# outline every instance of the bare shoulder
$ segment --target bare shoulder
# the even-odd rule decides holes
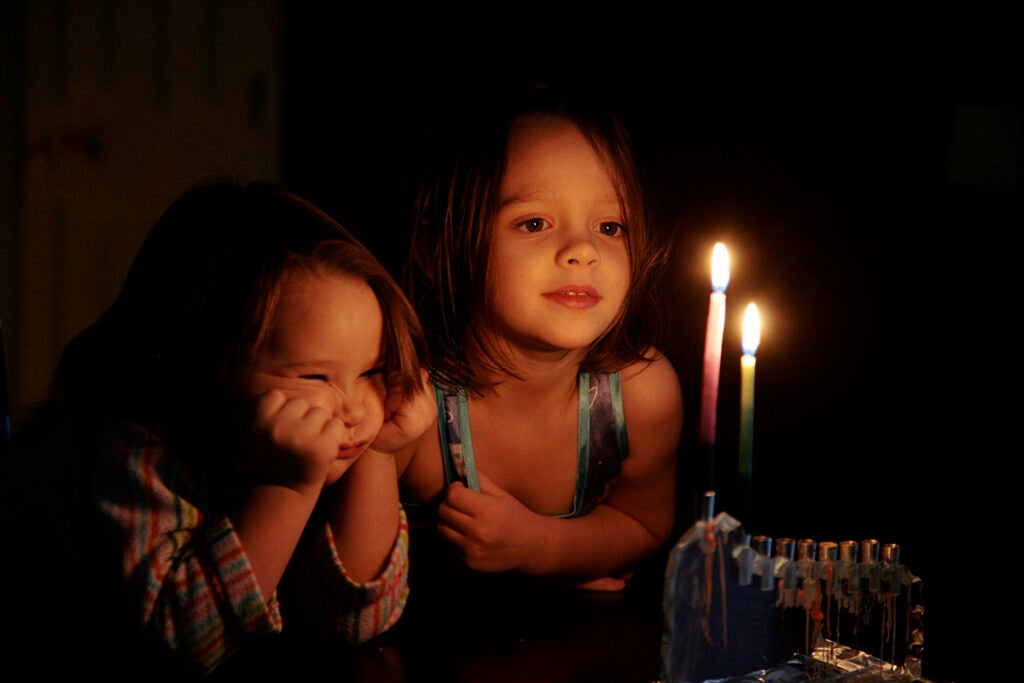
[[[623,370],[621,374],[624,407],[630,430],[635,426],[641,428],[667,429],[678,438],[682,423],[683,399],[680,382],[675,369],[670,360],[658,350],[652,347],[646,353],[647,360],[634,363]]]
[[[629,444],[628,456],[622,461],[621,476],[609,499],[610,504],[641,521],[660,543],[668,538],[674,523],[678,452],[683,423],[683,398],[679,378],[670,360],[659,351],[651,348],[644,359],[622,370],[622,398]]]
[[[399,487],[403,502],[422,503],[432,501],[442,494],[444,486],[444,471],[438,429],[428,429],[413,443],[395,454],[395,462],[399,477]]]

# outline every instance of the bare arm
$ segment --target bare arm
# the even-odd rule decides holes
[[[367,582],[379,576],[389,560],[398,532],[400,518],[396,468],[392,454],[366,451],[336,485],[330,520],[335,543],[346,572],[354,582]]]
[[[233,516],[233,523],[265,598],[273,594],[291,558],[323,488],[328,469],[335,460],[342,435],[342,424],[325,410],[314,407],[304,399],[288,399],[275,389],[258,400],[253,436],[246,441],[247,451],[241,464],[252,484],[244,494]]]
[[[620,479],[608,498],[587,515],[567,520],[535,514],[481,473],[481,490],[478,494],[456,483],[450,486],[440,510],[440,533],[458,546],[469,567],[483,571],[513,571],[582,581],[616,575],[650,554],[668,539],[675,522],[676,459],[682,424],[682,395],[677,375],[668,360],[659,354],[651,364],[634,366],[623,373],[623,398],[630,440],[630,455],[623,463]]]
[[[398,471],[394,454],[431,430],[436,421],[436,407],[426,373],[423,373],[423,390],[407,399],[393,388],[388,395],[387,418],[371,449],[365,452],[338,483],[330,519],[336,547],[348,574],[355,581],[368,581],[378,576],[390,558],[399,527]]]

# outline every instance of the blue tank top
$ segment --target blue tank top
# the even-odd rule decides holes
[[[597,373],[581,372],[578,377],[578,454],[577,479],[571,511],[556,516],[562,518],[578,517],[587,513],[608,495],[618,478],[622,461],[628,454],[628,439],[622,402],[620,373]],[[464,389],[444,386],[434,383],[439,417],[445,417],[438,420],[446,484],[459,480],[472,490],[479,490],[479,486],[470,432],[467,396]]]

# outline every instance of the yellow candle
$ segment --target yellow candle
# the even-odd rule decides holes
[[[747,520],[743,515],[749,516],[751,510],[752,488],[752,462],[754,403],[754,382],[757,350],[760,340],[760,318],[756,305],[750,302],[746,309],[743,322],[741,368],[741,410],[738,479],[741,510],[741,521]]]

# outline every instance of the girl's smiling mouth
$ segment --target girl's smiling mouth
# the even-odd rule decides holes
[[[592,308],[600,302],[601,298],[596,289],[590,286],[582,285],[569,285],[553,291],[544,293],[542,296],[547,299],[569,308],[579,310],[584,310]]]

